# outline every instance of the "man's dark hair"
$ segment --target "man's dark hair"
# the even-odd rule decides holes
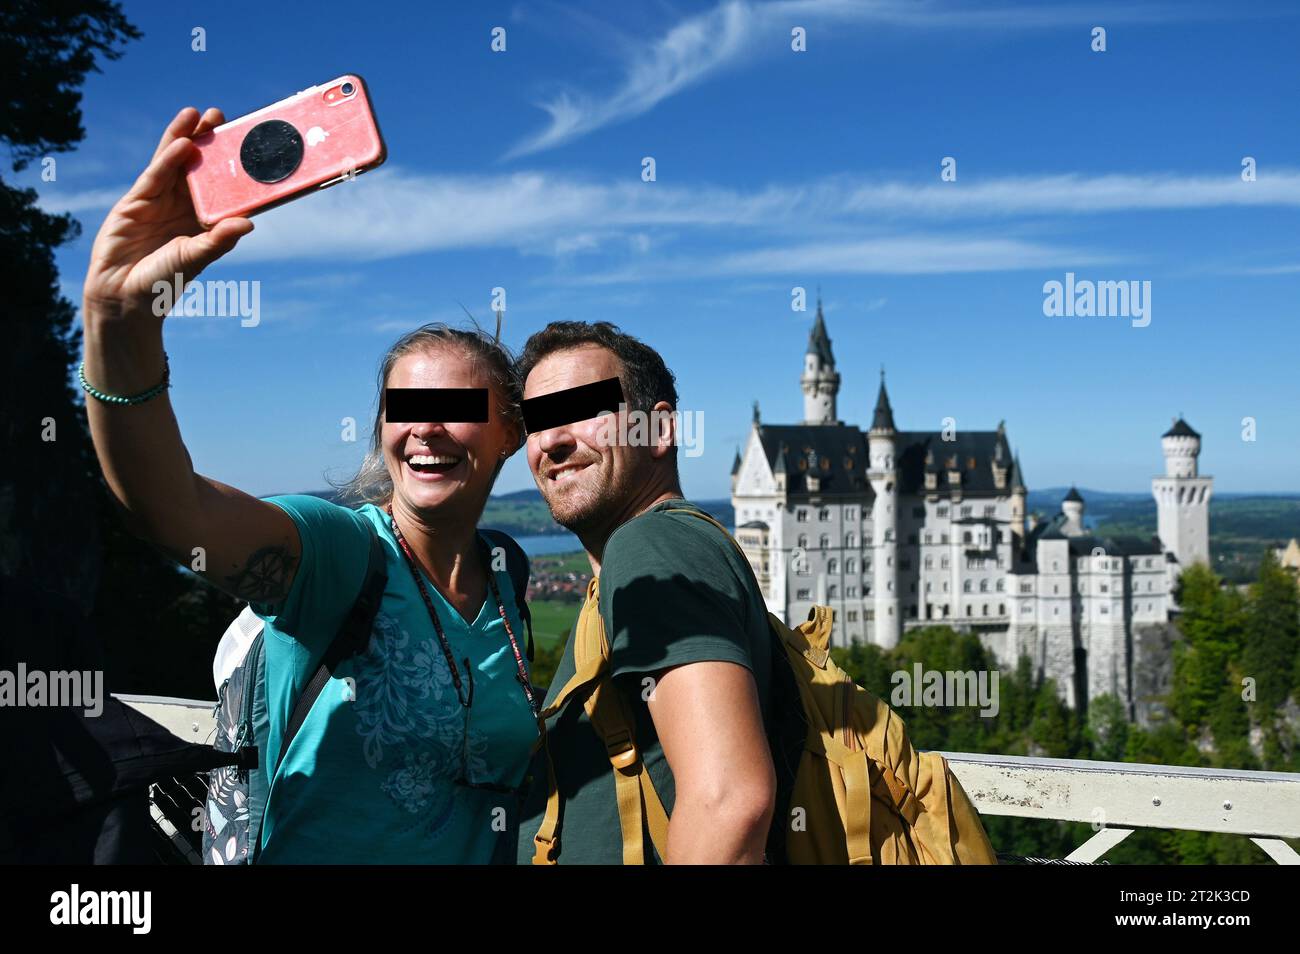
[[[664,400],[676,411],[678,398],[674,376],[657,352],[636,338],[623,332],[614,324],[607,322],[558,321],[551,323],[528,339],[516,365],[521,383],[542,359],[555,352],[592,344],[606,348],[619,358],[624,369],[622,384],[628,409],[650,412],[656,403]]]

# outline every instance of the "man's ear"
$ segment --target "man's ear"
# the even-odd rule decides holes
[[[655,459],[661,459],[670,454],[677,441],[677,417],[672,407],[668,402],[660,401],[654,405],[650,415],[651,421],[654,427],[654,441],[651,447],[651,456]]]

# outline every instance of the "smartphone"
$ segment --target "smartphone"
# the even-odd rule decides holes
[[[387,154],[364,81],[358,75],[345,75],[223,124],[194,140],[199,154],[187,169],[187,181],[200,224],[206,229],[231,216],[250,216],[302,196],[348,180],[383,163]]]

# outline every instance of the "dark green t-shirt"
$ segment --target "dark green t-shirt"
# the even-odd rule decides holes
[[[671,814],[676,790],[644,698],[648,677],[667,668],[701,661],[728,661],[747,667],[754,676],[766,726],[770,720],[771,645],[765,606],[747,564],[723,532],[698,517],[662,512],[671,508],[701,509],[679,498],[661,503],[617,528],[606,545],[600,577],[600,610],[611,649],[612,676],[632,706],[636,719],[637,744],[667,811]],[[580,693],[548,722],[548,739],[562,802],[560,864],[622,864],[622,842],[612,770],[604,745],[586,716]],[[533,783],[522,810],[518,863],[532,863],[534,840],[546,808],[546,763],[534,762]],[[551,686],[548,703],[574,673],[573,640],[568,641]],[[647,836],[644,857],[654,864],[659,860]]]

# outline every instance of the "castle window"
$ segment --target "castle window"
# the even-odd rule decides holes
[[[884,542],[892,542],[894,539],[894,533],[893,529],[886,529],[884,533]]]
[[[989,616],[989,604],[982,604],[982,616],[986,617]]]
[[[946,532],[941,534],[941,544],[946,545],[949,543],[949,536]]]
[[[972,607],[969,603],[965,606],[966,614],[965,614],[968,618],[973,616]]]
[[[820,522],[827,522],[830,518],[830,512],[828,508],[821,508],[818,513],[818,518]]]
[[[846,507],[844,512],[844,516],[845,520],[852,520],[856,519],[855,509],[852,507]]]
[[[998,616],[1005,616],[1006,614],[1005,604],[1000,603],[998,609]]]
[[[856,573],[856,560],[852,558],[847,558],[845,565],[845,573],[852,574]]]
[[[828,561],[827,568],[827,573],[834,573],[838,572],[838,561],[833,558]]]
[[[1107,584],[1103,583],[1100,586],[1100,593],[1108,593],[1109,589]]]
[[[933,557],[929,556],[924,557],[924,569],[929,570],[933,568]]]
[[[961,508],[961,515],[963,518],[970,517],[972,513],[972,505],[963,505]]]
[[[819,546],[822,551],[827,550],[830,544],[830,538],[828,534],[821,534],[819,540]]]
[[[875,616],[874,609],[866,609],[865,612],[865,621],[874,621]]]
[[[807,534],[799,534],[797,538],[797,548],[806,548],[808,543],[808,538]]]
[[[969,593],[973,591],[973,580],[967,579],[963,581],[963,592]]]
[[[1032,611],[1032,604],[1027,601],[1023,601],[1021,607],[1021,612],[1027,614]]]
[[[807,588],[801,588],[796,591],[796,599],[798,600],[805,601],[809,599],[810,595],[810,590]]]
[[[995,516],[996,510],[996,505],[985,505],[984,510],[984,517],[991,517]]]
[[[950,559],[946,556],[941,557],[941,569],[948,569],[950,565]]]
[[[972,543],[972,535],[970,531],[963,531],[963,543],[968,544]]]
[[[1033,587],[1032,583],[1022,582],[1020,585],[1020,592],[1023,594],[1031,594],[1033,591]]]
[[[924,535],[924,543],[928,545],[932,543],[932,534],[930,531],[926,531]]]
[[[946,581],[944,581],[942,587],[945,593],[949,591],[949,583]]]
[[[1005,579],[999,578],[996,582],[996,588],[997,592],[1004,592],[1005,588]]]
[[[854,610],[847,611],[847,620],[850,622],[858,622],[858,612]]]
[[[927,581],[925,585],[925,592],[928,593],[932,592],[932,582]]]
[[[858,590],[856,586],[847,586],[846,589],[846,596],[850,598],[857,598],[858,594]]]
[[[1109,612],[1109,607],[1105,604],[1100,605],[1100,613],[1103,615],[1107,615]]]
[[[864,596],[870,596],[872,592],[872,587],[870,583],[864,584],[863,592]]]
[[[938,517],[943,518],[948,517],[949,513],[949,508],[946,506],[941,506],[937,508],[936,513]]]
[[[856,546],[856,535],[852,532],[848,532],[845,537],[845,547],[852,548]]]
[[[987,593],[989,590],[989,582],[987,578],[980,580],[979,588],[981,593]]]
[[[808,515],[806,508],[798,508],[796,512],[796,518],[797,522],[807,522]]]
[[[838,594],[838,587],[834,585],[830,585],[827,590],[828,598],[833,599],[837,598]]]

